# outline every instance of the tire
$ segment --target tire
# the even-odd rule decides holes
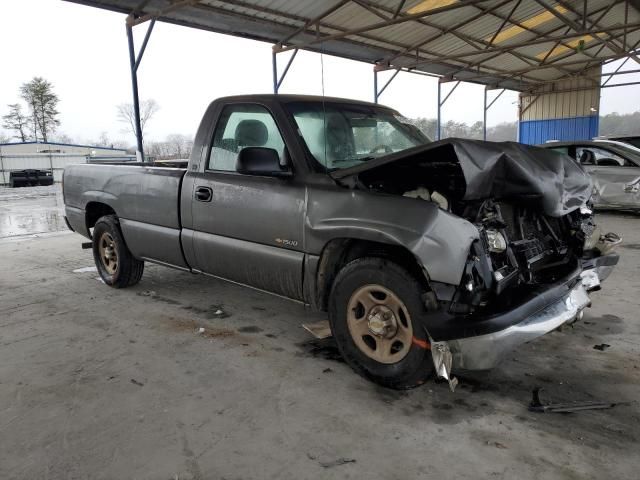
[[[358,374],[384,387],[395,389],[409,389],[423,384],[434,372],[428,337],[420,320],[427,311],[421,297],[426,290],[415,277],[402,267],[386,259],[367,257],[354,260],[340,270],[333,284],[329,301],[329,315],[332,332],[343,358]],[[384,317],[384,330],[379,320]]]
[[[125,288],[137,284],[142,277],[144,269],[144,262],[133,257],[126,244],[122,235],[118,220],[115,215],[107,215],[98,219],[93,229],[93,255],[98,272],[104,283],[114,288]]]

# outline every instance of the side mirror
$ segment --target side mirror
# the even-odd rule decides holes
[[[288,177],[292,176],[292,172],[288,168],[284,167],[280,164],[280,158],[278,152],[274,149],[262,147],[245,147],[240,150],[236,162],[236,171],[240,174],[279,177]]]

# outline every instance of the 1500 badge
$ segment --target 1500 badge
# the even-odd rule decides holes
[[[286,247],[297,247],[298,245],[298,241],[294,240],[290,240],[286,239],[276,238],[275,241],[280,245]]]

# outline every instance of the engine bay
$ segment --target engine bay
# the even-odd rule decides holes
[[[467,198],[467,182],[461,165],[452,149],[440,148],[437,159],[424,155],[399,160],[358,174],[353,187],[383,194],[401,196],[433,202],[440,207],[473,223],[479,231],[480,240],[472,245],[467,265],[460,283],[450,300],[450,310],[456,313],[470,313],[480,309],[486,312],[506,308],[518,298],[520,292],[550,284],[576,271],[585,253],[585,247],[596,232],[592,211],[584,205],[558,217],[546,214],[540,206],[540,197],[535,195],[509,195],[499,198]]]

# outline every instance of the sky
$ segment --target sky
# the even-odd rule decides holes
[[[91,142],[105,132],[112,141],[119,140],[134,144],[134,138],[117,119],[116,105],[131,101],[131,84],[124,15],[57,0],[2,1],[0,9],[0,42],[2,46],[0,74],[0,116],[8,112],[6,105],[17,102],[19,86],[35,76],[41,76],[52,82],[59,97],[60,131],[78,142]],[[160,140],[172,133],[193,135],[208,104],[217,97],[234,94],[270,93],[272,89],[271,48],[269,44],[157,22],[138,72],[141,99],[154,98],[161,108],[148,125],[146,140]],[[283,83],[280,93],[323,94],[328,95],[372,101],[373,93],[372,65],[308,52],[299,52]],[[380,103],[393,107],[406,116],[436,118],[437,79],[403,72],[398,75],[380,98]],[[471,123],[482,120],[483,86],[462,83],[451,96],[442,110],[442,119]],[[640,86],[602,89],[600,113],[629,113],[639,108]],[[488,125],[517,120],[517,92],[506,91],[488,112]],[[136,44],[140,46],[146,26],[134,28]],[[290,53],[278,55],[281,72]],[[379,76],[379,85],[383,84],[390,71]],[[630,81],[633,75],[619,77],[621,81]],[[613,71],[615,63],[607,67]]]

